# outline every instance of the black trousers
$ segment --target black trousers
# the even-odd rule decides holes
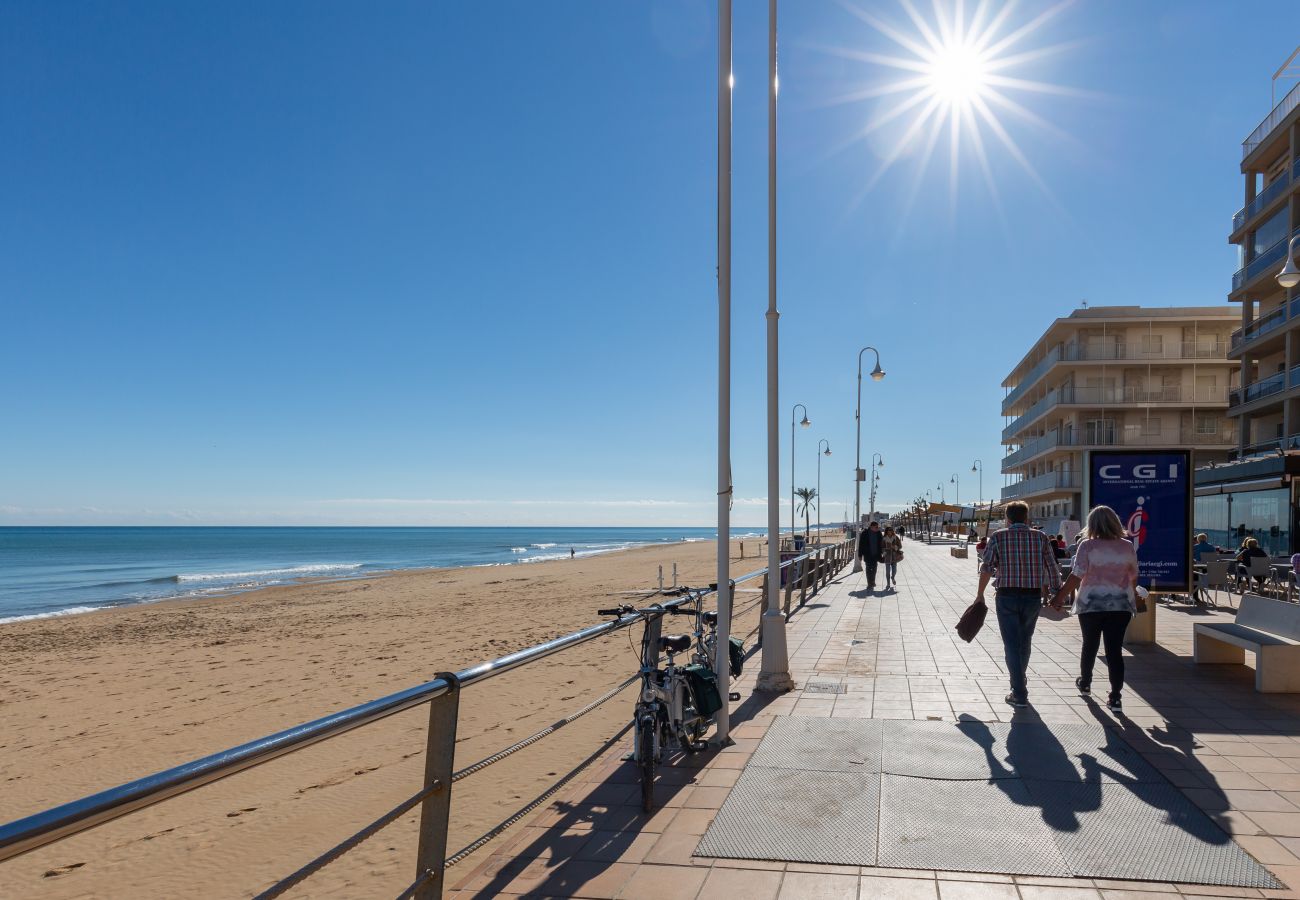
[[[1125,668],[1122,652],[1123,638],[1133,613],[1125,611],[1104,611],[1078,614],[1078,618],[1082,632],[1082,643],[1080,667],[1081,678],[1085,685],[1091,685],[1093,670],[1099,647],[1104,642],[1105,658],[1108,669],[1112,696],[1119,696],[1123,688]]]
[[[874,585],[876,580],[879,561],[878,559],[864,558],[864,564],[867,575],[867,579],[869,586]]]

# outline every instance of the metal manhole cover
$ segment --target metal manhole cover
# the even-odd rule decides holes
[[[805,686],[804,693],[827,694],[845,694],[848,688],[842,684],[823,682],[808,682]]]
[[[853,639],[847,642],[846,641],[846,646],[857,646],[866,643],[865,641],[857,639]]]

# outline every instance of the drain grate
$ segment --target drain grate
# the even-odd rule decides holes
[[[825,694],[833,694],[831,695],[845,694],[847,690],[846,685],[826,682],[807,682],[804,689],[804,693]]]

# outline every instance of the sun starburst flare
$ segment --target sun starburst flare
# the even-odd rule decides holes
[[[946,134],[950,213],[955,213],[962,156],[968,147],[1000,216],[1001,202],[991,161],[994,154],[1008,157],[1055,204],[1056,200],[1003,119],[1010,119],[1061,140],[1074,141],[1069,134],[1032,110],[1023,95],[1093,96],[1097,94],[1027,77],[1022,69],[1075,47],[1078,41],[1033,47],[1031,38],[1072,4],[1074,0],[1062,0],[1018,22],[1016,0],[979,0],[969,18],[963,0],[932,0],[932,17],[924,16],[910,0],[898,0],[908,24],[900,26],[849,0],[840,0],[843,7],[894,45],[888,53],[841,47],[824,48],[829,52],[902,75],[882,82],[877,71],[871,83],[829,100],[829,105],[871,101],[875,106],[871,120],[851,137],[830,150],[837,153],[891,125],[900,132],[896,140],[884,149],[879,167],[870,175],[854,206],[912,150],[921,153],[906,202],[910,209],[941,140]]]

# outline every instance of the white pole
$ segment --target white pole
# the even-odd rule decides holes
[[[776,273],[776,211],[777,41],[776,36],[777,0],[769,0],[768,195],[768,308],[766,314],[767,340],[767,381],[768,529],[769,533],[767,594],[761,624],[762,660],[756,686],[758,690],[788,693],[794,686],[789,667],[784,615],[780,603],[779,504],[779,405],[778,324]]]
[[[714,667],[723,703],[717,714],[716,740],[721,746],[729,742],[729,643],[732,603],[729,579],[729,518],[732,493],[730,459],[731,234],[732,28],[732,0],[719,0],[718,87],[718,152],[717,221],[719,346],[718,355],[718,493],[717,577],[718,621]]]

